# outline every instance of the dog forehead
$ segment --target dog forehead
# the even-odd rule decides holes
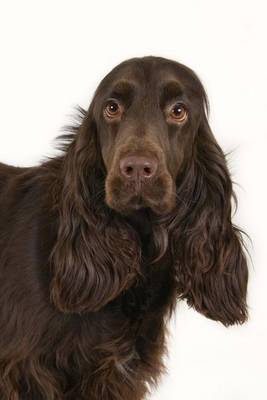
[[[183,65],[168,59],[153,57],[146,57],[142,58],[138,58],[127,60],[118,65],[109,72],[100,83],[99,89],[108,89],[116,85],[121,81],[126,81],[142,88],[152,87],[155,88],[164,80],[176,80],[182,82],[188,76],[183,69]]]
[[[142,103],[144,107],[151,105],[153,109],[159,102],[161,98],[169,89],[178,93],[183,94],[188,98],[197,100],[203,97],[203,93],[202,87],[197,77],[191,69],[178,62],[158,57],[149,56],[147,57],[130,59],[119,64],[106,75],[100,83],[95,93],[94,100],[94,105],[95,115],[101,112],[101,108],[104,101],[111,97],[120,98],[121,92],[127,97],[135,100],[135,104]],[[180,91],[176,89],[180,86]]]

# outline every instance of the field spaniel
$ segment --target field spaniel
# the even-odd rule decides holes
[[[164,370],[162,360],[165,350],[166,325],[179,299],[186,299],[188,305],[207,317],[220,322],[226,326],[247,321],[246,293],[248,272],[241,230],[231,223],[231,200],[235,198],[224,154],[214,138],[207,120],[208,102],[203,86],[193,71],[184,65],[167,59],[149,56],[127,60],[116,67],[102,80],[87,111],[79,108],[79,120],[60,137],[61,152],[55,157],[48,157],[39,166],[23,168],[0,164],[0,400],[140,400],[145,398]]]

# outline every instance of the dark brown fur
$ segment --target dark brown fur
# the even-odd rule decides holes
[[[247,267],[240,230],[231,223],[231,200],[234,194],[224,155],[211,132],[207,119],[207,100],[203,87],[193,71],[178,63],[160,58],[146,57],[126,61],[114,69],[100,84],[88,111],[80,110],[81,122],[64,137],[63,154],[32,168],[17,168],[0,163],[0,400],[116,400],[142,400],[163,371],[162,358],[165,348],[166,323],[179,299],[186,299],[188,304],[207,317],[221,322],[226,326],[247,321],[246,297]],[[142,189],[143,207],[133,210],[134,188],[122,180],[117,165],[122,155],[133,153],[155,156],[159,162],[158,175]],[[103,105],[119,80],[122,87],[111,96],[120,96],[126,110],[121,121],[109,122],[103,118]],[[189,111],[188,121],[182,125],[167,122],[164,113],[165,102],[179,97],[185,102]],[[172,82],[167,89],[162,87],[164,81]]]

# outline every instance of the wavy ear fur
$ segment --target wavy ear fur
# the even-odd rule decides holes
[[[231,221],[231,198],[235,199],[232,188],[232,184],[223,152],[216,142],[205,117],[199,128],[198,134],[196,138],[195,149],[192,161],[186,172],[182,184],[177,185],[178,189],[177,198],[183,200],[179,206],[178,216],[172,224],[172,250],[176,264],[177,280],[180,298],[187,299],[188,304],[209,318],[220,321],[225,325],[244,322],[247,318],[246,294],[248,274],[246,259],[244,253],[241,232]]]
[[[88,113],[80,110],[83,114],[83,122],[79,127],[73,128],[74,132],[73,139],[67,148],[63,163],[62,178],[63,182],[58,207],[59,218],[58,237],[52,252],[50,261],[52,276],[50,291],[51,299],[58,309],[64,312],[71,312],[96,311],[105,305],[134,283],[138,276],[141,256],[139,243],[134,231],[120,221],[104,204],[104,188],[105,170],[97,140],[96,126],[92,117],[92,104]]]

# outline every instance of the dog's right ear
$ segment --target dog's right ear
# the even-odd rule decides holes
[[[141,255],[140,245],[136,233],[127,226],[116,216],[110,217],[111,212],[104,203],[104,191],[105,171],[97,139],[97,130],[93,115],[93,104],[87,113],[84,111],[83,120],[80,126],[75,128],[76,131],[72,141],[67,148],[62,171],[62,187],[58,207],[58,218],[59,218],[57,239],[51,254],[50,261],[52,276],[50,290],[51,300],[60,311],[78,313],[89,311],[96,311],[118,296],[122,291],[133,285],[139,274]]]

